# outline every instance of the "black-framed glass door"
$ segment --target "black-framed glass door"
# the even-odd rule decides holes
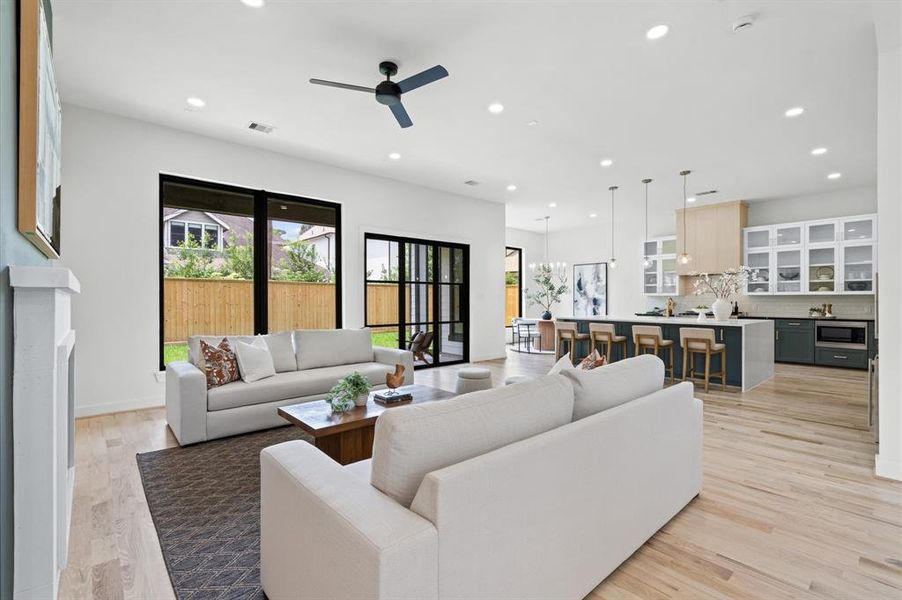
[[[341,204],[160,173],[160,368],[170,361],[187,359],[187,338],[193,335],[249,335],[297,329],[341,328]]]
[[[460,363],[469,361],[469,246],[461,244],[377,234],[365,234],[365,324],[373,330],[374,345],[409,349],[414,353],[415,367],[420,368]]]

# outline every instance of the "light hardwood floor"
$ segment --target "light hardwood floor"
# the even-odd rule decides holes
[[[864,600],[902,598],[902,484],[876,479],[873,474],[874,446],[869,433],[860,429],[866,405],[865,374],[857,371],[778,365],[774,379],[747,393],[713,391],[696,394],[705,401],[705,483],[701,494],[587,597],[592,599],[705,598],[820,598]],[[61,598],[173,598],[137,470],[134,454],[175,445],[160,408],[77,420],[76,427],[76,485],[69,565],[61,580]],[[508,375],[546,372],[553,361],[552,357],[509,353],[509,359],[487,362],[498,385]],[[417,382],[453,390],[456,366],[417,372]]]

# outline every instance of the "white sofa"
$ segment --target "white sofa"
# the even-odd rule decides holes
[[[343,467],[306,442],[289,442],[266,448],[261,455],[261,581],[268,598],[417,599],[577,599],[585,596],[700,492],[702,484],[702,402],[694,398],[691,382],[663,389],[664,364],[654,356],[625,360],[589,373],[551,375],[528,382],[464,395],[449,400],[395,408],[383,414],[377,422],[373,458]]]
[[[355,371],[365,375],[375,389],[385,388],[385,374],[393,371],[397,363],[405,366],[405,385],[412,385],[414,369],[412,353],[404,350],[373,347],[369,328],[354,330],[299,330],[263,336],[272,354],[277,373],[273,376],[251,383],[237,381],[207,390],[200,348],[200,339],[216,345],[225,337],[232,342],[253,340],[252,336],[193,336],[189,340],[189,361],[173,361],[166,366],[166,410],[168,423],[179,444],[184,445],[283,425],[287,422],[277,415],[277,407],[323,399],[340,378]]]

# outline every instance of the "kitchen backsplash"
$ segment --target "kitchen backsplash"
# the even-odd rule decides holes
[[[874,319],[874,296],[813,296],[741,296],[737,298],[741,312],[754,316],[788,317],[789,318],[807,316],[810,307],[819,306],[825,303],[833,303],[833,314],[838,318],[849,318]],[[685,312],[700,304],[711,305],[714,300],[714,296],[674,296],[677,306],[676,312]],[[666,297],[646,297],[647,310],[656,307],[664,308]]]

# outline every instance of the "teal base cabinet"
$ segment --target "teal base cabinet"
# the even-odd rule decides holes
[[[782,362],[806,364],[815,364],[815,322],[810,320],[797,320],[775,319],[775,348],[774,357],[776,362]]]
[[[845,349],[817,347],[816,352],[815,363],[824,366],[844,367],[860,369],[866,369],[868,364],[868,350]]]

